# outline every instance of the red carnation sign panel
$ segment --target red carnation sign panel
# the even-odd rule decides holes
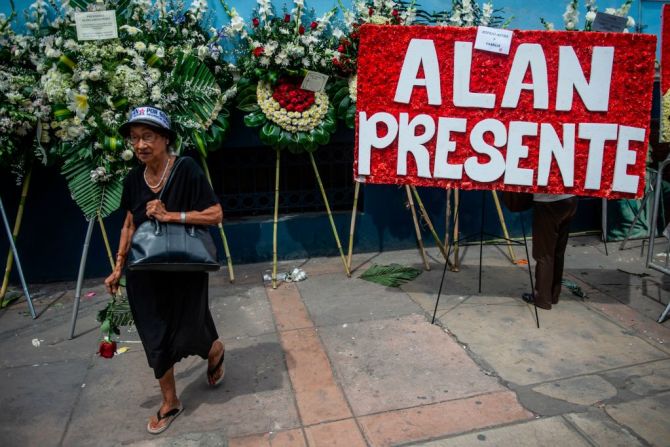
[[[660,142],[670,142],[670,51],[670,4],[663,5],[662,14],[661,51],[661,81],[660,85],[661,101],[660,132]]]
[[[491,189],[548,193],[566,193],[613,198],[641,197],[643,193],[654,71],[655,35],[575,32],[514,31],[508,55],[474,49],[477,28],[366,25],[361,28],[358,76],[356,131],[355,179],[362,182],[470,189]]]

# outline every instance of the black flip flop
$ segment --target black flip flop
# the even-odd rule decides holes
[[[225,345],[221,356],[216,366],[208,370],[207,373],[208,379],[214,376],[214,375],[222,366],[224,362],[225,354]],[[215,386],[219,384],[223,379],[225,375],[225,370],[218,379],[210,386]]]
[[[147,431],[151,434],[157,435],[161,433],[167,429],[174,420],[183,410],[183,406],[180,406],[169,411],[161,415],[159,408],[157,415],[157,421],[166,420],[167,422],[163,425],[155,429],[151,427],[151,420],[147,426]]]

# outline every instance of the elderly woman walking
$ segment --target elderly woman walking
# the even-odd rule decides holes
[[[126,271],[127,292],[132,314],[150,366],[159,382],[163,400],[157,414],[148,421],[147,430],[154,435],[163,432],[182,411],[183,407],[177,395],[174,373],[174,364],[190,355],[197,355],[208,360],[207,377],[208,383],[213,386],[223,379],[225,345],[220,340],[209,308],[208,297],[208,272]],[[206,226],[221,223],[223,214],[216,196],[197,163],[189,157],[181,157],[175,168],[176,157],[168,148],[176,139],[176,133],[172,130],[169,117],[161,110],[149,106],[133,109],[129,121],[120,127],[120,132],[132,146],[140,164],[130,172],[125,180],[120,207],[127,212],[121,234],[115,269],[105,281],[109,293],[116,293],[135,229],[148,220]],[[163,195],[158,198],[172,173],[172,178]]]

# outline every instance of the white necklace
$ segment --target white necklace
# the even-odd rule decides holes
[[[170,157],[168,157],[163,173],[159,180],[159,181],[156,185],[152,185],[148,182],[146,174],[147,168],[145,165],[144,175],[144,178],[145,182],[150,189],[157,189],[163,182],[165,178],[169,165],[170,161]]]

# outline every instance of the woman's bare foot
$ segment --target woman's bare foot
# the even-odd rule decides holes
[[[216,339],[213,343],[208,356],[208,368],[207,375],[208,383],[213,386],[219,383],[223,379],[225,372],[224,358],[225,354],[225,347],[222,341]]]

